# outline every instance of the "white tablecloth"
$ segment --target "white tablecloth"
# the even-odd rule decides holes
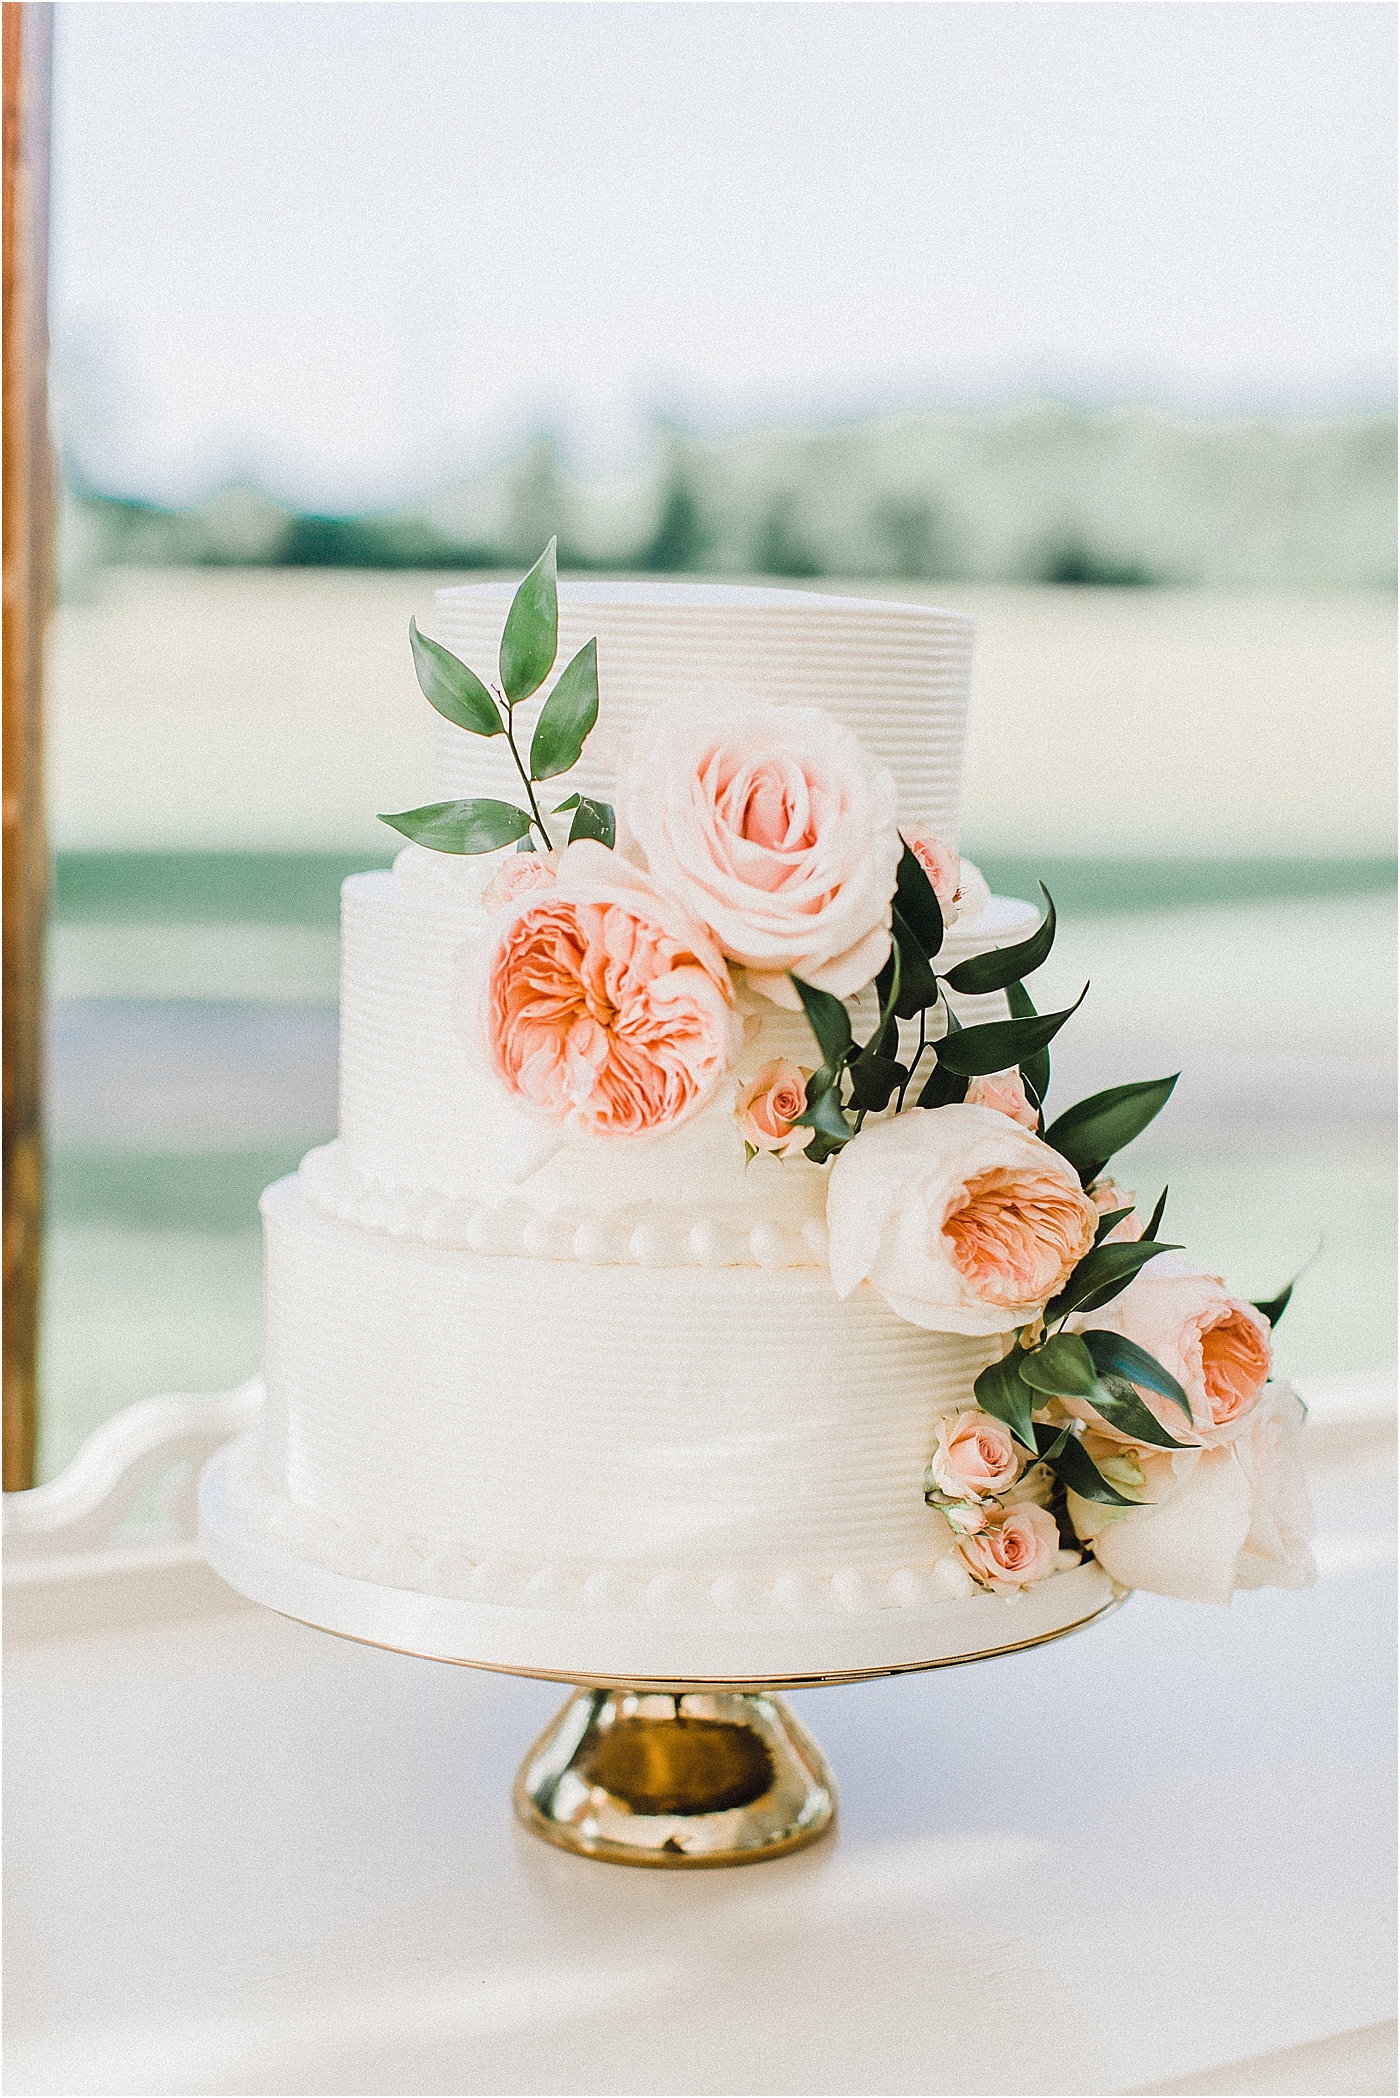
[[[453,1669],[347,1644],[249,1608],[28,1642],[7,1661],[8,2091],[12,2093],[863,2093],[1392,2092],[1393,1949],[1391,1468],[1385,1438],[1327,1448],[1315,1450],[1324,1580],[1310,1593],[1245,1595],[1221,1613],[1138,1596],[1106,1623],[1045,1649],[934,1674],[803,1694],[791,1701],[830,1755],[842,1793],[838,1836],[800,1855],[742,1871],[669,1875],[612,1868],[555,1853],[515,1828],[508,1804],[514,1766],[561,1699],[558,1687]]]

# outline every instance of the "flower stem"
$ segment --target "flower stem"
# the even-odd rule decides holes
[[[497,693],[498,704],[503,712],[505,731],[511,753],[525,789],[534,823],[544,842],[546,851],[553,851],[552,841],[543,821],[530,778],[522,761],[513,735],[513,711],[509,703]]]

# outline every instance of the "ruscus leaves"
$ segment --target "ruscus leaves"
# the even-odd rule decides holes
[[[791,976],[790,980],[796,989],[826,1063],[834,1068],[843,1061],[854,1045],[849,1016],[843,1002],[832,995]]]
[[[1087,985],[1074,1006],[1057,1013],[1025,1019],[1015,1018],[962,1029],[956,1036],[948,1036],[938,1046],[939,1063],[967,1078],[995,1073],[1031,1057],[1044,1048],[1077,1009],[1088,989]]]
[[[531,779],[538,782],[566,773],[577,763],[585,740],[596,723],[598,712],[597,639],[588,641],[561,673],[544,704],[533,734],[530,755]]]
[[[499,709],[488,688],[462,661],[437,642],[421,634],[414,619],[410,619],[409,635],[418,682],[425,697],[443,717],[471,733],[489,737],[505,733]]]
[[[1027,1450],[1036,1451],[1037,1445],[1032,1415],[1034,1400],[1020,1373],[1025,1357],[1014,1348],[1011,1353],[982,1371],[974,1382],[974,1395],[982,1409],[1003,1422]]]
[[[897,872],[895,906],[907,922],[924,957],[931,960],[940,952],[944,936],[944,922],[941,906],[923,865],[906,843]]]
[[[439,803],[396,814],[382,814],[379,819],[420,845],[436,851],[464,855],[475,855],[495,850],[527,835],[532,820],[527,812],[503,801],[488,799],[468,799]]]
[[[1041,891],[1046,903],[1046,916],[1037,931],[1024,942],[1002,949],[994,949],[969,958],[948,972],[946,980],[955,991],[964,994],[986,994],[1006,989],[1037,969],[1047,958],[1053,945],[1056,927],[1055,909],[1049,893],[1042,883]]]
[[[616,827],[615,814],[611,805],[580,796],[575,798],[576,810],[567,840],[571,844],[582,839],[594,839],[611,850],[615,845]]]
[[[1170,1098],[1179,1074],[1165,1078],[1119,1086],[1087,1098],[1064,1112],[1046,1131],[1044,1140],[1063,1155],[1079,1174],[1084,1185],[1089,1186],[1116,1152],[1135,1139],[1151,1122]]]
[[[557,611],[556,540],[552,537],[545,551],[519,586],[508,612],[500,646],[499,665],[503,689],[512,707],[536,691],[549,673],[557,653]]]

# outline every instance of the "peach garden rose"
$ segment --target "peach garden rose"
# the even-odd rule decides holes
[[[733,987],[722,956],[708,932],[637,867],[595,841],[580,841],[559,854],[554,884],[526,894],[496,920],[486,958],[482,1026],[488,1057],[502,1083],[523,1107],[541,1117],[596,1136],[632,1136],[675,1125],[702,1108],[714,1095],[738,1041]]]
[[[790,1059],[782,1058],[771,1061],[739,1090],[734,1108],[745,1140],[756,1152],[768,1152],[781,1158],[803,1151],[817,1133],[812,1128],[794,1128],[795,1119],[805,1110],[808,1073]]]
[[[724,954],[746,970],[750,987],[790,1010],[801,1009],[788,972],[840,998],[853,997],[877,975],[890,951],[892,895],[903,848],[895,822],[895,789],[889,770],[872,762],[852,733],[820,708],[695,701],[664,704],[649,717],[638,739],[623,785],[624,823],[657,882],[713,931]]]
[[[867,1280],[898,1316],[929,1330],[986,1336],[1024,1325],[1037,1315],[1092,1245],[1099,1214],[1061,1155],[1004,1114],[966,1103],[928,1110],[911,1109],[866,1129],[840,1152],[831,1170],[827,1209],[830,1273],[842,1298]]]
[[[1070,1330],[1115,1332],[1139,1344],[1171,1373],[1191,1397],[1193,1419],[1187,1424],[1177,1403],[1142,1389],[1143,1400],[1176,1438],[1217,1445],[1238,1435],[1262,1396],[1271,1369],[1272,1343],[1268,1323],[1251,1305],[1231,1296],[1221,1281],[1174,1254],[1162,1254],[1149,1261],[1122,1294],[1097,1310],[1070,1318]]]

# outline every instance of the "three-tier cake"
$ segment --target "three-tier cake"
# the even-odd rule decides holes
[[[409,845],[390,871],[351,877],[343,891],[340,1135],[266,1193],[266,1420],[226,1466],[211,1515],[216,1556],[247,1591],[358,1636],[504,1666],[589,1677],[768,1681],[930,1662],[1032,1642],[1090,1616],[1112,1599],[1113,1583],[1092,1559],[1011,1594],[976,1590],[921,1482],[941,1417],[969,1405],[976,1374],[1003,1352],[1007,1335],[929,1331],[896,1315],[870,1287],[839,1297],[826,1264],[827,1167],[746,1146],[733,1106],[746,1081],[778,1059],[816,1063],[807,1017],[740,989],[734,1068],[709,1105],[674,1127],[622,1140],[540,1122],[493,1080],[477,1022],[487,889],[508,855],[452,856]],[[973,640],[969,617],[925,606],[729,587],[577,583],[559,588],[559,665],[595,636],[603,713],[579,765],[550,789],[610,799],[634,736],[665,702],[720,708],[741,699],[826,710],[893,779],[901,826],[925,825],[955,845]],[[991,897],[965,862],[962,903],[938,964],[1027,938],[1039,916],[1030,905]],[[512,591],[491,585],[438,592],[436,634],[464,662],[494,661]],[[511,787],[509,751],[444,722],[437,733],[437,792],[486,796]],[[951,999],[964,1023],[1006,1015],[1000,994]]]

